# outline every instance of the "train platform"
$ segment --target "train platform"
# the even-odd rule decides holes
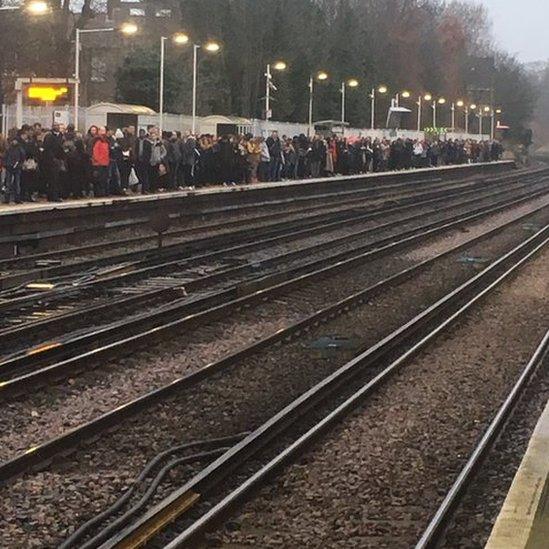
[[[434,171],[450,176],[455,173],[468,172],[474,173],[491,167],[494,172],[502,168],[507,170],[515,166],[513,161],[501,161],[484,164],[456,165],[431,168],[415,169],[397,172],[383,172],[322,178],[263,183],[232,185],[223,186],[219,185],[175,191],[171,191],[144,195],[138,194],[104,198],[90,198],[66,200],[62,202],[41,202],[17,204],[8,204],[0,203],[0,216],[24,215],[28,213],[54,210],[59,211],[77,208],[84,209],[114,205],[130,202],[139,204],[184,198],[192,196],[233,193],[233,192],[268,190],[285,188],[290,189],[296,188],[313,187],[329,182],[335,183],[339,181],[352,182],[374,182],[386,179],[398,179],[415,174],[432,175]]]
[[[486,549],[546,549],[549,545],[549,404],[548,402],[534,430],[527,449],[486,545]]]

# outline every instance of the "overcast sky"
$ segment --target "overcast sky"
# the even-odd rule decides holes
[[[518,56],[520,60],[527,62],[549,59],[549,0],[472,0],[484,4],[489,10],[493,22],[495,38],[500,46],[505,50]]]

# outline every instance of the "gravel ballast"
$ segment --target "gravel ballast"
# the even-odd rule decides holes
[[[545,251],[462,319],[459,323],[434,341],[350,416],[346,418],[296,464],[289,467],[271,484],[266,487],[230,521],[230,526],[211,535],[210,543],[241,547],[409,547],[414,545],[490,420],[547,330],[549,314],[549,251]]]
[[[409,252],[404,250],[405,257],[397,255],[375,260],[354,269],[352,279],[345,272],[274,298],[268,302],[235,314],[224,320],[211,323],[142,350],[134,350],[130,356],[98,362],[99,369],[89,371],[62,384],[43,388],[33,394],[3,404],[3,413],[0,422],[0,459],[6,460],[15,455],[96,417],[154,388],[169,383],[178,377],[195,370],[325,307],[420,261],[406,257]],[[513,226],[490,240],[491,244],[480,244],[478,254],[471,250],[466,251],[469,256],[482,255],[482,264],[458,264],[459,281],[468,276],[487,261],[520,242],[530,234],[518,226]],[[467,228],[443,237],[445,249],[449,249],[509,220],[528,211],[526,204],[515,211],[509,211]],[[430,243],[423,245],[421,255],[431,257],[442,251],[437,238]],[[549,212],[544,210],[532,217],[540,223],[548,221]],[[456,257],[444,261],[445,268],[456,269]],[[429,286],[429,273],[424,273],[422,280]]]
[[[357,347],[368,346],[412,316],[453,287],[476,272],[475,267],[465,263],[456,263],[456,257],[442,265],[437,265],[414,280],[403,283],[395,292],[382,295],[349,314],[316,329],[306,339],[285,344],[246,360],[236,368],[196,386],[188,396],[169,400],[132,419],[110,435],[79,451],[71,458],[59,460],[43,472],[25,475],[2,489],[3,502],[7,505],[0,528],[5,534],[8,545],[14,540],[23,540],[28,547],[56,544],[82,521],[104,508],[126,488],[145,462],[161,450],[179,441],[195,440],[245,431],[260,424],[287,403],[354,355],[358,349],[351,349],[334,356],[327,356],[312,349],[311,342],[328,333],[339,333],[351,336],[358,341]],[[50,399],[47,418],[40,416],[27,429],[28,436],[65,429],[71,424],[72,415],[55,407]],[[509,241],[503,237],[503,243],[497,240],[489,247],[486,242],[471,249],[471,253],[496,254],[499,248],[508,246]],[[167,362],[167,358],[151,348],[149,357],[158,370]],[[89,387],[89,405],[102,406],[97,397],[97,387]],[[335,287],[323,288],[325,298],[334,299]],[[81,401],[71,410],[72,414],[82,414]],[[346,290],[357,279],[353,276],[346,281]],[[178,361],[183,355],[179,349],[171,360]],[[11,444],[7,436],[2,444]],[[523,231],[518,231],[522,240],[525,236]],[[33,528],[26,527],[30,520]],[[145,360],[141,354],[139,364]],[[206,354],[211,357],[212,348]],[[127,371],[118,374],[127,376]]]

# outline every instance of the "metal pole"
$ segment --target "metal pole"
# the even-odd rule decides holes
[[[465,107],[465,133],[468,134],[469,132],[469,108],[467,107]]]
[[[196,132],[197,104],[197,84],[198,62],[198,50],[201,46],[194,43],[193,48],[193,83],[192,106],[192,134],[194,135]]]
[[[75,129],[78,130],[79,128],[79,104],[80,82],[80,38],[81,30],[77,28],[76,30],[75,43],[75,77],[74,100],[74,121]]]
[[[162,139],[163,126],[164,112],[164,89],[165,55],[165,43],[167,38],[162,36],[160,42],[161,42],[160,55],[160,75],[159,98],[159,129],[160,139]]]
[[[344,81],[342,84],[341,92],[342,96],[341,112],[342,130],[342,135],[344,135],[345,121],[345,98],[346,86]]]
[[[436,101],[433,101],[432,110],[433,108],[433,128],[436,128],[436,121],[437,123],[436,116]]]
[[[310,90],[309,99],[309,135],[307,136],[311,137],[313,132],[313,105],[314,83],[314,78],[311,76],[309,84],[309,92]]]
[[[456,104],[452,103],[451,108],[451,113],[452,127],[452,131],[455,132],[455,105]]]
[[[372,88],[371,97],[371,130],[375,130],[375,88]]]
[[[495,114],[494,110],[492,110],[491,115],[491,139],[494,140],[495,136]]]
[[[115,28],[109,27],[110,28],[86,29],[76,29],[75,38],[75,71],[74,75],[75,79],[74,98],[74,123],[75,129],[79,129],[79,117],[80,95],[80,64],[81,42],[81,34],[92,34],[106,32],[111,32],[115,31]]]
[[[479,137],[483,136],[482,135],[483,118],[482,111],[479,114]]]
[[[418,105],[417,124],[417,129],[418,133],[421,132],[421,128],[422,110],[422,96],[419,96],[419,99],[417,105]]]
[[[266,76],[266,86],[265,109],[265,120],[269,121],[270,115],[270,97],[271,81],[271,77],[270,64],[267,64],[267,68],[265,76]]]

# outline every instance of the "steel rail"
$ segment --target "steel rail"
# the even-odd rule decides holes
[[[160,249],[156,248],[122,253],[95,259],[85,260],[65,265],[46,267],[24,271],[17,271],[0,277],[0,287],[11,287],[36,280],[46,280],[61,276],[74,275],[86,269],[120,265],[122,270],[135,270],[139,267],[175,256],[176,262],[189,258],[183,254],[206,250],[211,246],[222,246],[241,241],[242,237],[249,238],[251,247],[258,244],[250,238],[251,228],[247,228],[172,244]],[[464,192],[461,188],[450,194],[445,190],[429,193],[427,200],[423,200],[426,195],[415,195],[409,203],[395,207],[382,206],[378,208],[369,209],[365,207],[365,213],[357,216],[355,206],[343,211],[326,213],[297,219],[291,222],[283,221],[257,227],[253,233],[256,240],[259,235],[265,239],[278,237],[283,239],[289,228],[297,232],[308,229],[313,232],[319,227],[335,223],[356,222],[414,208],[421,204],[438,199],[443,200],[447,197],[465,195],[469,193],[477,192],[477,187],[484,182],[480,181],[471,189],[469,185]],[[51,291],[34,294],[26,298],[42,298],[64,292],[66,287]],[[516,174],[506,175],[502,179],[501,183],[511,185],[519,182]],[[0,311],[11,306],[9,301],[0,302]],[[25,301],[14,299],[12,301],[15,307]],[[539,176],[538,174],[525,176],[526,181]],[[220,249],[219,254],[225,254],[231,250]],[[492,182],[497,184],[500,179],[496,179]]]
[[[367,301],[375,295],[411,278],[429,267],[438,260],[497,234],[513,223],[519,222],[530,213],[467,241],[418,264],[393,275],[322,310],[214,362],[147,393],[94,419],[44,443],[30,447],[23,453],[5,462],[0,465],[0,482],[4,482],[13,477],[21,474],[36,466],[47,462],[57,455],[64,454],[73,450],[85,441],[93,438],[114,426],[174,394],[190,388],[213,375],[237,364],[244,359],[281,341],[298,337],[311,328],[345,313]],[[262,291],[255,293],[254,299],[262,300]],[[220,318],[224,316],[222,308],[218,308],[217,313]],[[243,306],[248,298],[240,298],[239,302]],[[128,343],[132,342],[134,338],[129,338]]]
[[[117,284],[148,273],[153,275],[155,270],[162,270],[174,266],[178,267],[185,266],[191,267],[193,263],[246,251],[254,248],[316,234],[321,230],[335,229],[349,224],[372,219],[389,214],[393,214],[413,208],[445,201],[449,198],[463,196],[475,191],[467,191],[415,203],[409,206],[401,206],[377,209],[362,215],[343,220],[299,230],[246,244],[242,244],[199,255],[158,264],[149,267],[145,266],[139,269],[139,264],[147,265],[150,261],[142,261],[131,266],[127,264],[123,265],[122,271],[83,283],[78,287],[71,290],[76,292],[99,286],[104,286],[110,283]],[[56,297],[63,298],[66,294],[67,288],[63,287],[44,292],[40,292],[0,302],[0,309],[5,311],[37,301],[43,302]],[[520,185],[514,181],[510,184],[518,184],[517,188],[528,187],[528,180]],[[373,231],[380,230],[384,227],[391,227],[389,223],[373,229]],[[490,196],[496,196],[510,191],[498,191]],[[148,295],[144,292],[143,299],[148,299]],[[250,265],[244,265],[244,269],[250,269]],[[413,219],[413,216],[404,219]],[[393,225],[399,223],[394,221]]]
[[[549,224],[543,229],[485,269],[470,280],[443,298],[406,324],[352,360],[302,395],[184,485],[148,512],[138,521],[101,545],[101,549],[123,549],[137,548],[162,531],[176,519],[189,511],[232,472],[246,462],[307,412],[322,404],[337,388],[405,343],[415,334],[415,338],[408,349],[305,432],[234,489],[169,543],[164,545],[165,549],[172,549],[191,546],[226,513],[262,484],[291,459],[307,448],[330,426],[354,408],[366,397],[371,394],[428,344],[549,244]]]
[[[195,217],[203,218],[209,215],[229,214],[233,212],[241,213],[242,210],[253,209],[258,207],[269,208],[281,207],[301,202],[314,202],[312,206],[301,206],[293,210],[286,209],[282,211],[246,218],[207,224],[169,231],[164,234],[164,239],[187,235],[191,236],[199,232],[241,225],[250,222],[261,222],[286,216],[290,214],[301,215],[305,212],[312,212],[338,206],[344,206],[350,204],[355,204],[360,195],[366,195],[363,200],[369,200],[381,198],[393,198],[394,194],[378,196],[370,196],[378,190],[386,191],[387,187],[377,189],[373,188],[359,190],[327,193],[303,197],[297,197],[252,205],[247,205],[240,207],[228,207],[211,210],[203,210],[196,213]],[[14,265],[42,259],[55,258],[87,252],[99,251],[108,246],[124,246],[132,244],[158,240],[156,235],[142,235],[142,236],[112,240],[104,242],[73,247],[33,254],[29,254],[11,258],[0,259],[0,270]],[[414,180],[399,186],[410,192],[414,191],[413,186],[429,183],[439,184],[444,181],[440,178],[421,180]],[[318,205],[319,200],[359,194],[354,199],[339,200]],[[179,212],[168,214],[170,220],[187,218],[188,214]],[[150,221],[150,217],[140,218],[139,224],[145,224]],[[125,228],[124,224],[116,224],[117,228]],[[103,225],[96,230],[104,230]],[[461,180],[454,180],[455,184]],[[408,185],[411,189],[405,189]],[[66,234],[72,234],[69,230]]]
[[[288,215],[287,211],[279,212],[270,215],[275,219],[274,223],[260,225],[263,226],[275,227],[294,222],[301,222],[305,219],[311,220],[322,219],[330,215],[335,216],[339,215],[343,212],[355,209],[356,201],[344,201],[343,205],[352,206],[337,210],[329,210],[311,215],[306,216],[300,215],[294,219],[289,221],[285,219],[280,221],[275,220],[279,218]],[[147,248],[147,249],[109,255],[98,259],[112,262],[125,260],[129,258],[136,257],[147,252],[154,253],[165,252],[170,249],[189,242],[193,242],[197,239],[188,240],[164,246],[162,250],[158,250],[158,248]],[[490,180],[476,178],[473,182],[461,181],[447,183],[430,191],[420,195],[421,196],[439,195],[444,193],[449,189],[456,189],[473,187],[477,187]],[[84,251],[96,248],[103,249],[117,242],[111,241],[105,243],[93,244],[91,249],[87,246],[58,251],[47,252],[44,254],[38,254],[42,257],[54,257],[58,254],[64,255],[66,252],[73,256],[79,249]],[[18,259],[10,259],[0,260],[0,268],[8,268],[10,264],[25,263],[29,261],[29,255]],[[244,219],[231,221],[229,227],[234,225],[238,228],[249,220]],[[215,229],[224,226],[224,222],[202,227],[200,230],[207,230],[211,228]],[[501,180],[514,179],[518,179],[518,174],[516,173],[502,175]],[[365,208],[368,206],[368,202],[379,197],[370,197],[365,199],[361,207]],[[402,199],[413,201],[416,195],[412,194]],[[251,217],[250,221],[254,222],[258,221],[260,222],[264,221],[263,216],[256,219]],[[388,194],[379,198],[398,198],[398,196]],[[184,229],[183,232],[190,230],[193,235],[196,228]],[[229,231],[221,234],[231,235],[234,231]],[[136,236],[135,241],[141,242],[141,238]],[[538,172],[533,172],[532,177],[538,176]],[[169,238],[171,234],[167,233],[164,238]],[[313,212],[320,208],[315,206]],[[334,202],[335,206],[339,205],[339,202]],[[156,235],[150,238],[157,239]],[[321,209],[327,207],[324,204]],[[412,188],[409,193],[413,193]],[[295,214],[302,213],[296,211]],[[85,260],[79,263],[83,263],[87,260]],[[338,196],[334,193],[334,197]],[[68,267],[75,264],[65,266]]]
[[[113,347],[106,344],[121,336],[123,342],[129,341],[128,333],[135,333],[131,338],[135,342],[142,337],[146,342],[152,330],[155,338],[165,331],[163,326],[158,326],[159,322],[168,320],[167,330],[171,330],[173,316],[191,314],[183,319],[183,324],[193,326],[203,323],[210,319],[211,309],[201,315],[200,308],[206,306],[214,306],[214,310],[228,312],[234,309],[234,300],[240,292],[239,286],[232,286],[221,290],[204,298],[189,301],[184,299],[174,305],[162,307],[160,310],[119,321],[72,338],[57,338],[26,350],[0,362],[0,398],[4,398],[38,381],[52,380],[52,374],[57,376],[71,374],[87,362],[90,355],[86,350],[89,346],[97,347],[97,343],[102,340],[104,347],[95,350],[92,356],[97,357],[103,348],[111,352]],[[467,213],[465,219],[462,214],[379,240],[373,243],[289,269],[275,274],[267,275],[260,286],[266,287],[262,294],[263,299],[267,296],[268,284],[285,280],[288,284],[286,288],[302,284],[314,277],[320,271],[324,276],[333,269],[339,270],[350,261],[356,266],[356,260],[362,261],[382,256],[388,251],[395,250],[400,242],[409,243],[414,236],[419,237],[414,240],[432,236],[434,231],[441,226],[446,229],[453,223],[461,224],[479,215],[485,215],[503,207],[508,207],[506,202],[492,204],[488,209],[482,208]],[[84,351],[79,355],[49,366],[41,367],[47,360],[61,360],[71,350]],[[40,369],[29,372],[20,371],[33,366]],[[136,330],[146,330],[142,335],[136,334]],[[303,250],[289,254],[302,254]],[[255,294],[249,299],[253,303]],[[221,302],[221,309],[215,306]],[[275,292],[280,291],[275,284]],[[256,288],[259,281],[255,280]],[[529,201],[532,195],[527,195]]]
[[[332,194],[345,192],[345,188],[352,188],[367,184],[369,189],[373,190],[394,187],[405,187],[408,182],[401,182],[406,176],[425,177],[429,179],[446,179],[441,176],[449,175],[448,180],[467,179],[473,177],[490,177],[517,168],[512,162],[501,162],[497,164],[492,163],[488,164],[471,166],[471,173],[466,173],[462,166],[455,170],[444,168],[436,170],[428,170],[409,172],[399,172],[380,174],[373,177],[367,175],[326,178],[322,180],[306,180],[292,184],[271,185],[271,187],[289,186],[290,196],[285,202],[294,202],[314,196],[311,192],[328,192]],[[189,208],[195,216],[212,212],[212,210],[201,210],[200,201],[205,193],[198,191],[194,191],[182,196],[167,195],[158,195],[158,203],[162,207],[164,203],[168,204],[168,209],[174,219],[188,217]],[[79,230],[74,227],[47,231],[43,239],[50,239],[61,236],[71,236],[106,230],[112,228],[129,227],[144,223],[146,218],[126,219],[105,222],[98,225],[83,227]],[[247,209],[258,209],[269,206],[269,202],[250,203],[246,199],[256,193],[259,186],[231,189],[222,189],[221,192],[234,196],[236,192],[245,199],[244,203],[217,209],[217,213],[222,213],[237,209],[241,211]],[[173,212],[178,206],[178,200],[182,198],[189,200],[191,204],[186,209],[187,213]],[[151,209],[151,200],[145,200],[143,204],[137,204],[137,208],[145,212]],[[36,241],[40,239],[41,233],[30,233],[26,235],[30,241]],[[123,206],[127,206],[132,202],[140,202],[139,199],[135,201],[119,201]],[[4,237],[0,237],[0,243],[14,242]],[[93,211],[96,205],[87,204]],[[296,189],[298,193],[292,192],[292,187]],[[266,192],[273,191],[267,187]],[[102,207],[107,204],[97,204]],[[15,240],[21,240],[15,235]]]
[[[479,441],[442,502],[434,514],[431,520],[416,545],[416,549],[431,549],[437,547],[441,541],[453,517],[453,513],[462,497],[473,481],[473,477],[485,459],[490,449],[505,428],[507,422],[520,400],[522,394],[537,370],[549,356],[549,331],[547,331],[541,342],[528,362]]]

